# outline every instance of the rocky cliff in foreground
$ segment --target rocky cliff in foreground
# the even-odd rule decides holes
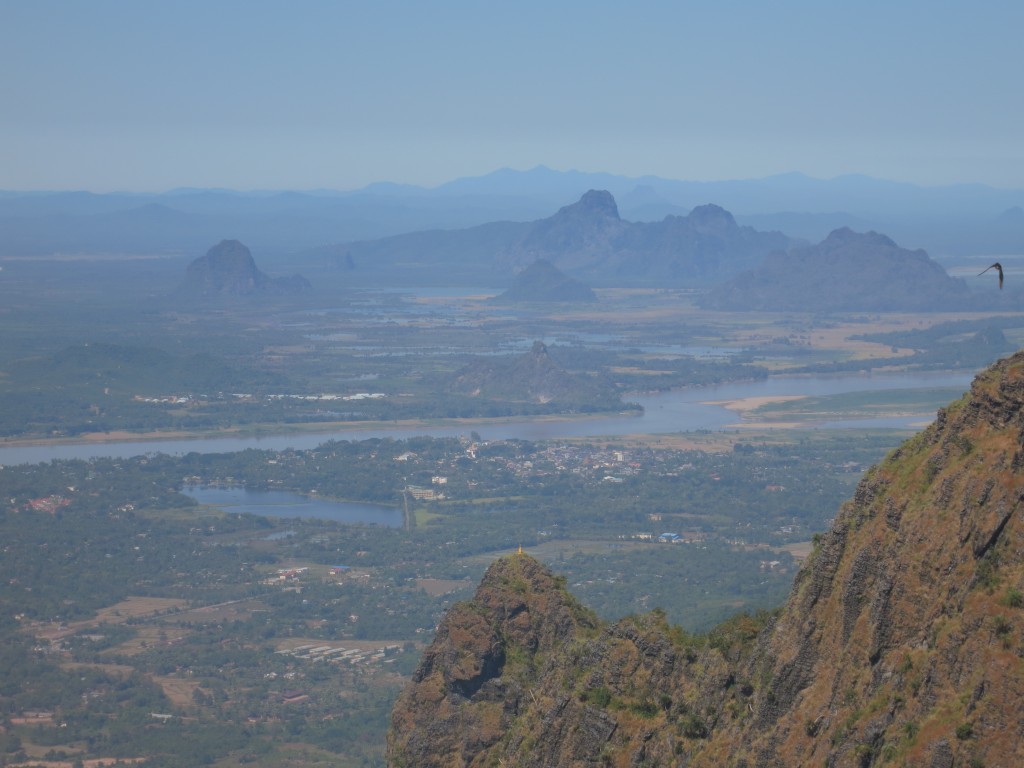
[[[388,746],[389,766],[402,766],[734,766],[738,768],[887,765],[938,768],[1024,765],[1024,519],[1019,508],[1024,497],[1024,354],[1018,353],[977,376],[968,395],[939,412],[935,424],[902,446],[865,476],[799,573],[786,605],[772,618],[740,617],[699,638],[668,625],[658,612],[604,625],[578,604],[556,577],[527,555],[498,560],[487,572],[473,600],[452,608],[395,708]]]

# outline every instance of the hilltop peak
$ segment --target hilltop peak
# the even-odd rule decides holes
[[[557,225],[562,222],[575,226],[589,222],[599,226],[606,226],[610,223],[621,223],[617,204],[612,194],[605,190],[596,190],[592,189],[583,194],[577,202],[562,207],[552,216],[544,221]]]
[[[426,768],[468,764],[474,755],[499,743],[511,718],[528,704],[536,672],[565,638],[591,629],[597,621],[564,589],[564,584],[535,559],[524,554],[497,559],[486,572],[471,602],[455,604],[443,618],[435,637],[394,708],[388,747],[392,756],[401,754],[404,765]]]
[[[861,233],[856,232],[848,227],[842,227],[832,231],[822,243],[822,247],[830,248],[847,246],[851,244],[861,244],[876,247],[898,248],[899,246],[888,236],[872,231]]]
[[[733,229],[737,227],[734,217],[730,212],[715,204],[705,204],[694,208],[690,213],[689,217],[695,226],[707,229],[716,228]]]
[[[244,296],[267,293],[292,293],[307,290],[312,286],[299,275],[273,279],[258,269],[249,248],[236,239],[225,239],[209,249],[205,255],[197,258],[188,265],[182,291],[193,296]]]
[[[602,625],[577,606],[557,578],[530,557],[503,558],[490,567],[472,601],[452,608],[395,710],[388,752],[390,766],[509,765],[532,768],[554,765],[686,765],[692,768],[819,765],[844,766],[1024,765],[1018,704],[1024,692],[1024,598],[1024,518],[1020,510],[1024,487],[1024,353],[1017,353],[976,376],[969,393],[939,412],[934,423],[866,474],[799,572],[786,605],[771,619],[739,617],[700,639],[675,630],[656,612]]]
[[[587,213],[615,219],[620,219],[617,204],[612,194],[605,190],[588,190],[574,206],[580,210]],[[573,206],[569,206],[561,210],[564,211]]]

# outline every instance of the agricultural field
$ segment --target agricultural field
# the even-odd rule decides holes
[[[781,601],[814,532],[823,528],[862,470],[893,445],[892,431],[783,439],[779,433],[692,437],[702,448],[645,441],[483,442],[474,445],[459,439],[372,440],[325,445],[315,450],[69,461],[0,468],[4,556],[0,563],[0,594],[7,609],[0,624],[6,684],[0,691],[0,707],[7,713],[2,743],[6,762],[146,759],[151,765],[288,766],[298,759],[347,767],[380,765],[388,711],[447,607],[470,594],[492,560],[523,549],[551,565],[582,600],[608,619],[658,607],[691,631],[703,631],[737,610],[766,610]],[[397,502],[404,478],[446,477],[444,497],[412,501],[411,527],[339,523],[311,518],[278,519],[197,504],[178,490],[183,481],[305,490],[314,476],[327,497]]]

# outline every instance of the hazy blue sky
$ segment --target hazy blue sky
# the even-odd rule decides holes
[[[534,166],[699,180],[751,178],[796,170],[823,179],[851,172],[930,185],[967,181],[1024,189],[1024,4],[1019,0],[837,1],[579,2],[395,0],[262,2],[254,0],[0,0],[0,188],[163,191],[177,186],[351,189],[379,179],[431,186],[453,178]]]

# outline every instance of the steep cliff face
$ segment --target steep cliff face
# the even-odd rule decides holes
[[[739,735],[754,765],[870,765],[888,760],[914,766],[1024,765],[1024,721],[1019,708],[1024,689],[1022,588],[1024,581],[1024,522],[1020,508],[1024,481],[1024,356],[1017,354],[978,376],[967,397],[940,412],[935,423],[866,476],[799,577],[779,621],[762,639],[751,678],[762,681],[754,697],[751,724],[718,741],[723,756]]]
[[[778,232],[758,232],[749,227],[739,227],[729,212],[715,205],[699,206],[687,216],[669,216],[660,222],[628,222],[621,219],[614,199],[608,191],[590,190],[576,203],[562,208],[553,216],[533,223],[524,235],[501,252],[497,261],[518,271],[539,259],[548,261],[572,276],[594,284],[625,284],[648,283],[657,285],[707,284],[729,278],[758,264],[773,251],[791,247],[795,242]]]
[[[667,625],[658,613],[599,627],[529,556],[501,560],[492,567],[474,600],[451,611],[396,709],[389,751],[390,765],[445,766],[778,766],[1024,766],[1024,510],[1024,354],[1017,354],[978,376],[969,394],[939,413],[936,422],[867,474],[799,574],[787,604],[767,623],[741,617],[698,639]]]
[[[596,619],[570,596],[561,583],[532,558],[517,557],[498,561],[487,572],[472,601],[453,606],[440,625],[435,639],[425,654],[411,684],[403,692],[394,709],[388,747],[390,765],[420,768],[475,764],[495,746],[535,697],[534,688],[551,657],[567,638],[589,635],[597,625]]]

